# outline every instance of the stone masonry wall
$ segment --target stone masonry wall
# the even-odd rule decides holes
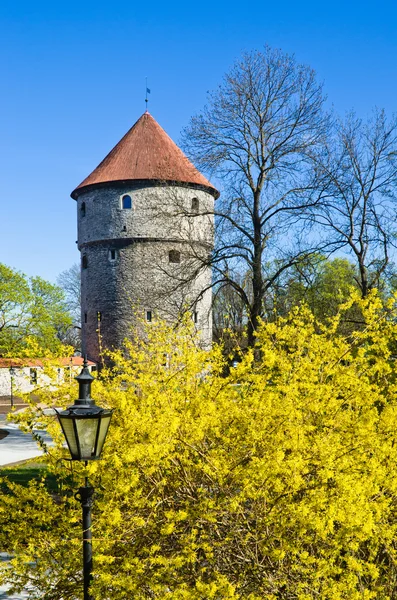
[[[211,291],[211,269],[203,263],[213,246],[213,196],[203,190],[174,186],[135,185],[101,188],[84,193],[78,198],[78,242],[85,268],[82,268],[82,316],[83,350],[91,360],[99,360],[99,332],[104,348],[119,347],[138,317],[146,319],[150,312],[153,318],[158,315],[173,323],[186,307],[192,311],[204,346],[209,347],[212,338]],[[132,209],[121,209],[122,197],[128,193],[132,199]],[[180,262],[173,263],[169,261],[169,251],[180,252]],[[81,207],[85,202],[85,215]]]

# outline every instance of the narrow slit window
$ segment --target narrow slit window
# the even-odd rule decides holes
[[[169,262],[172,263],[180,263],[180,252],[176,250],[170,250],[169,253]]]
[[[88,267],[88,259],[86,255],[83,255],[82,260],[82,267],[83,269],[87,269]]]
[[[191,204],[191,208],[193,213],[198,213],[199,211],[199,202],[198,198],[193,198]]]
[[[84,322],[87,323],[88,319],[86,311],[84,314]]]
[[[193,315],[193,321],[196,325],[198,322],[198,312],[196,311],[194,311],[192,317]]]
[[[30,368],[30,381],[31,385],[36,385],[37,383],[37,369],[35,368]]]
[[[81,217],[85,217],[86,215],[86,203],[84,202],[82,202],[81,207]]]
[[[110,261],[116,261],[117,257],[117,251],[114,249],[110,249],[109,253],[109,257]]]
[[[132,207],[132,200],[130,195],[124,195],[122,198],[122,208],[125,209],[131,209]]]
[[[147,310],[146,313],[146,321],[148,322],[152,322],[152,312],[151,310]]]

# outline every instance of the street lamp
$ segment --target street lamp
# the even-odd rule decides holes
[[[87,361],[85,356],[82,372],[76,378],[79,384],[79,396],[74,405],[69,407],[64,411],[56,411],[63,432],[71,455],[72,460],[84,461],[86,466],[89,460],[99,460],[105,440],[113,411],[98,407],[90,395],[93,378],[89,371]],[[83,566],[84,588],[84,600],[91,600],[89,589],[92,576],[92,545],[91,522],[91,509],[93,502],[94,488],[90,485],[86,476],[84,486],[79,488],[75,496],[81,503],[83,519]]]
[[[10,388],[11,394],[10,398],[11,408],[14,406],[13,395],[13,384],[14,382],[15,370],[13,366],[12,365],[9,369],[10,375]]]

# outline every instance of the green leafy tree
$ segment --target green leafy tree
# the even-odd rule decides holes
[[[286,316],[293,307],[302,303],[306,303],[316,318],[323,322],[337,314],[342,304],[347,301],[353,289],[359,289],[357,281],[357,271],[354,264],[344,258],[327,259],[320,255],[302,261],[294,266],[283,281],[274,290],[274,297],[270,299],[269,308],[275,310],[276,314]]]
[[[348,300],[352,291],[359,289],[358,280],[358,273],[355,265],[345,258],[328,259],[324,256],[317,254],[308,257],[303,257],[279,278],[268,291],[264,299],[264,317],[271,321],[281,316],[286,316],[294,307],[304,304],[308,306],[316,319],[322,323],[327,323],[329,319],[336,316],[342,304]],[[248,316],[241,298],[232,286],[222,286],[214,295],[214,340],[223,342],[226,355],[239,347],[245,347]],[[357,307],[353,306],[349,312],[343,314],[339,331],[347,333],[363,325],[363,319]],[[246,293],[250,296],[249,276],[245,282],[242,277],[240,285],[245,287]],[[266,266],[269,272],[276,271],[278,267],[277,261]],[[390,290],[391,280],[386,287]]]
[[[294,306],[305,303],[319,322],[325,324],[339,312],[341,305],[347,302],[353,290],[362,290],[359,270],[355,264],[346,258],[337,258],[329,259],[320,255],[314,255],[295,264],[285,277],[274,286],[273,293],[267,300],[267,315],[270,319],[272,315],[281,316],[286,316]],[[363,327],[365,323],[359,304],[354,304],[348,311],[344,311],[339,323],[339,333],[348,334]],[[386,303],[392,296],[396,288],[395,283],[395,267],[391,262],[383,273],[383,277],[378,278],[379,296]],[[371,278],[373,274],[370,269],[368,274]]]
[[[86,473],[97,490],[94,512],[94,577],[92,589],[93,599],[252,600],[391,600],[396,597],[397,473],[397,411],[395,366],[391,348],[397,336],[396,311],[393,300],[386,305],[372,293],[363,301],[359,296],[351,298],[327,328],[316,322],[307,307],[295,308],[287,318],[259,326],[257,341],[262,361],[255,361],[250,349],[237,367],[224,378],[222,353],[216,345],[210,354],[198,349],[191,327],[173,330],[155,322],[149,325],[145,342],[127,345],[128,355],[114,354],[114,369],[95,382],[94,396],[115,410],[102,461],[70,470],[60,458],[66,457],[58,426],[52,418],[46,417],[56,445],[45,455],[49,467],[62,483],[64,492],[54,497],[40,482],[25,488],[2,481],[4,493],[0,496],[0,547],[15,556],[10,567],[0,566],[2,580],[12,583],[16,589],[31,583],[30,599],[75,600],[81,597],[80,507],[72,495]],[[339,320],[353,303],[360,303],[366,327],[347,339],[337,333]],[[41,402],[70,404],[69,389],[41,395]],[[21,418],[28,429],[46,418],[34,406]]]
[[[0,264],[0,356],[7,357],[30,355],[43,356],[46,352],[59,353],[62,348],[61,338],[64,332],[71,326],[71,318],[65,304],[63,292],[60,288],[38,277],[29,278],[22,274],[3,264]]]

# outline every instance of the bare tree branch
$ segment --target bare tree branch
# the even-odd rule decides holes
[[[296,62],[293,56],[265,47],[264,51],[244,55],[225,77],[221,86],[209,96],[208,104],[199,115],[193,117],[184,134],[183,147],[197,166],[218,177],[223,184],[223,193],[215,209],[217,241],[216,249],[212,256],[212,265],[216,276],[237,293],[243,301],[248,321],[248,341],[252,346],[259,318],[264,314],[264,295],[282,273],[296,263],[299,257],[310,252],[312,248],[294,247],[295,227],[308,209],[317,206],[320,197],[318,180],[324,177],[322,171],[315,168],[309,158],[324,141],[330,121],[323,111],[324,98],[321,87],[311,69]],[[277,259],[278,267],[271,276],[266,275],[263,265],[273,259]]]

